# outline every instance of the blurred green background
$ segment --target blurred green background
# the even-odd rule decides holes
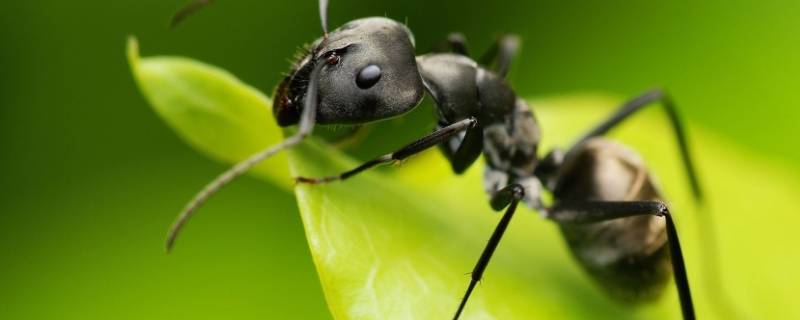
[[[248,177],[226,189],[203,209],[174,254],[166,256],[161,248],[164,234],[175,213],[198,188],[224,168],[191,150],[149,109],[134,84],[123,53],[127,34],[138,35],[144,54],[182,54],[220,66],[267,93],[278,83],[297,47],[321,35],[315,1],[265,1],[219,0],[172,32],[167,27],[169,16],[184,3],[180,1],[38,1],[0,2],[0,278],[0,319],[182,318],[328,318],[292,194]],[[655,1],[632,3],[625,1],[381,1],[333,0],[329,9],[332,27],[354,18],[379,14],[407,22],[415,34],[420,53],[430,49],[451,30],[467,34],[473,52],[479,53],[501,32],[515,32],[524,39],[522,53],[512,67],[511,82],[521,95],[534,96],[591,91],[631,95],[658,84],[670,90],[692,125],[704,128],[790,168],[789,177],[798,177],[800,123],[800,81],[800,1]]]

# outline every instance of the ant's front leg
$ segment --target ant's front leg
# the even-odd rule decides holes
[[[386,154],[366,162],[359,166],[351,170],[332,176],[318,178],[300,177],[295,178],[297,183],[304,183],[317,184],[346,179],[363,171],[380,164],[403,160],[411,156],[443,142],[463,131],[473,127],[478,123],[475,118],[472,117],[456,122],[446,127],[442,128],[391,153]]]
[[[483,149],[483,136],[484,134],[482,126],[475,126],[466,130],[463,135],[459,134],[448,139],[439,144],[440,149],[449,162],[454,173],[461,174],[473,164],[481,154]]]
[[[547,218],[562,224],[587,224],[628,217],[646,215],[660,216],[665,218],[668,244],[671,257],[672,266],[684,320],[694,320],[695,316],[686,269],[680,243],[674,222],[668,208],[664,203],[657,201],[623,201],[619,202],[609,201],[584,201],[580,202],[572,202],[558,203],[547,212]]]
[[[223,187],[238,177],[244,174],[254,166],[268,158],[283,150],[288,149],[298,144],[311,134],[316,123],[316,117],[318,106],[318,95],[319,75],[320,71],[325,64],[320,63],[312,70],[306,96],[304,100],[304,106],[298,124],[299,129],[295,135],[288,137],[281,142],[263,150],[238,163],[230,169],[226,171],[205,186],[184,208],[173,223],[168,232],[166,244],[166,251],[170,251],[179,233],[198,208],[208,200],[208,198],[217,192]]]

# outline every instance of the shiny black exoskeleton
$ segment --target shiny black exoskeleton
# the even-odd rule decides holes
[[[315,42],[312,50],[295,65],[292,71],[277,88],[274,100],[274,114],[280,126],[295,125],[299,123],[312,72],[315,67],[319,67],[318,90],[319,99],[316,112],[316,122],[320,124],[357,124],[386,119],[404,114],[418,105],[427,90],[437,106],[439,129],[452,128],[434,141],[450,160],[456,174],[465,171],[481,154],[485,154],[490,170],[486,173],[488,191],[493,194],[511,181],[523,180],[527,183],[538,183],[533,177],[539,134],[538,126],[527,104],[516,96],[501,74],[486,68],[462,54],[450,53],[435,53],[414,57],[413,35],[404,25],[386,18],[366,18],[350,22]],[[508,63],[517,39],[510,37],[502,39],[501,65]],[[368,71],[372,76],[369,85],[358,85]],[[537,195],[529,192],[531,203],[539,207]],[[410,151],[414,153],[423,150],[418,148]]]
[[[462,173],[482,155],[485,159],[484,184],[492,208],[505,212],[471,274],[471,281],[454,317],[460,316],[472,291],[480,280],[520,201],[559,225],[575,257],[593,278],[613,296],[632,302],[647,301],[662,292],[671,272],[675,275],[684,318],[694,320],[694,311],[677,233],[671,215],[644,164],[635,153],[601,136],[643,107],[659,102],[666,110],[674,130],[695,196],[700,200],[701,194],[681,123],[669,97],[659,90],[652,90],[629,101],[602,123],[588,132],[566,151],[554,150],[539,158],[537,151],[541,133],[531,108],[517,96],[504,79],[518,45],[516,36],[501,37],[480,63],[468,57],[464,38],[454,33],[447,39],[453,51],[415,56],[414,38],[407,26],[390,19],[377,17],[354,20],[328,33],[325,13],[328,1],[322,0],[320,6],[325,35],[311,44],[276,90],[274,97],[274,116],[280,126],[299,126],[296,134],[240,163],[207,186],[187,206],[176,222],[169,236],[168,247],[192,212],[218,189],[262,160],[301,141],[310,134],[315,124],[363,124],[403,115],[418,105],[427,91],[437,107],[438,127],[434,132],[395,151],[375,158],[347,172],[320,178],[298,177],[297,182],[316,184],[346,179],[379,164],[402,160],[437,145],[450,162],[455,173]],[[555,201],[549,206],[540,199],[543,191],[552,192]]]

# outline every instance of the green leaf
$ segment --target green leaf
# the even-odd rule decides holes
[[[500,215],[492,212],[482,191],[480,163],[461,176],[453,175],[444,159],[433,149],[389,171],[371,171],[344,182],[316,186],[298,185],[295,190],[311,251],[331,313],[338,319],[438,319],[451,317],[470,279],[464,274],[471,270]],[[730,318],[726,311],[742,317],[799,318],[800,312],[794,307],[793,292],[800,280],[796,271],[800,265],[794,242],[782,241],[785,235],[794,233],[800,217],[783,208],[790,208],[800,186],[795,172],[775,160],[767,159],[690,124],[690,135],[709,202],[699,209],[692,203],[670,130],[661,111],[652,107],[612,134],[641,153],[659,179],[676,218],[683,242],[698,315],[703,318]],[[675,290],[670,286],[656,303],[635,307],[612,301],[588,278],[572,258],[555,225],[524,208],[515,217],[482,281],[466,308],[465,319],[678,319],[680,314]],[[143,92],[159,113],[193,146],[222,160],[234,161],[278,139],[278,129],[269,118],[269,100],[223,71],[183,58],[149,58],[138,60],[134,42],[129,43],[129,58]],[[578,94],[533,101],[533,108],[544,130],[544,151],[553,146],[566,146],[581,132],[604,117],[621,99],[600,95]],[[311,138],[289,153],[291,174],[308,176],[327,175],[354,167],[355,161],[334,147]],[[281,158],[257,169],[259,174],[275,184],[290,186]],[[711,226],[715,229],[718,248],[710,248]],[[721,268],[713,269],[713,254],[717,254]],[[399,146],[387,146],[380,154]]]
[[[135,79],[144,96],[159,116],[171,126],[181,138],[193,147],[214,159],[224,163],[236,163],[263,149],[282,140],[281,130],[273,123],[271,111],[271,100],[258,90],[247,85],[225,70],[183,57],[156,57],[140,58],[138,43],[134,37],[129,37],[127,51],[128,61]],[[285,154],[280,154],[255,167],[252,172],[288,189],[291,185],[291,179],[288,174]]]
[[[451,317],[470,278],[464,274],[471,270],[499,217],[489,207],[481,185],[481,165],[474,166],[462,177],[454,176],[443,158],[433,150],[406,163],[393,174],[368,173],[346,182],[317,186],[297,186],[296,191],[307,234],[329,306],[334,316],[339,319],[382,318],[440,319]],[[588,280],[570,257],[555,226],[524,208],[513,222],[486,274],[486,278],[475,292],[466,310],[465,319],[553,319],[560,318],[583,319],[608,319],[677,317],[679,313],[673,291],[657,306],[631,312],[611,301]],[[293,174],[307,176],[327,175],[356,165],[336,150],[322,144],[308,143],[290,152],[290,162]]]
[[[336,318],[394,318],[437,319],[451,316],[469,280],[464,274],[471,270],[500,215],[490,211],[481,185],[481,165],[474,166],[463,177],[454,176],[443,158],[434,149],[405,163],[391,174],[371,172],[345,182],[319,186],[298,186],[296,190],[304,224],[330,309]],[[662,184],[681,231],[698,315],[705,319],[746,319],[756,315],[778,318],[797,316],[789,290],[800,280],[793,270],[800,265],[793,244],[778,239],[792,233],[800,218],[785,210],[798,188],[797,179],[787,179],[788,170],[777,163],[759,157],[703,130],[692,127],[691,137],[708,196],[707,207],[694,207],[669,125],[662,111],[654,107],[611,134],[639,150]],[[556,226],[525,208],[514,219],[482,282],[468,305],[465,319],[679,319],[680,314],[676,291],[671,285],[657,303],[638,307],[626,306],[608,298],[582,271],[569,254]],[[544,150],[554,145],[565,146],[582,132],[611,112],[622,100],[606,96],[584,94],[537,100],[532,104],[545,132]],[[356,165],[332,147],[310,142],[291,152],[290,161],[293,174],[307,176],[328,175]],[[770,213],[770,220],[754,222],[750,212]],[[708,241],[714,235],[712,228],[717,230],[718,248]],[[742,280],[762,269],[755,281]],[[715,252],[721,268],[712,268]],[[756,294],[763,303],[752,303]]]

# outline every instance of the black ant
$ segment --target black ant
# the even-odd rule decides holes
[[[278,86],[274,96],[274,115],[279,126],[299,126],[296,134],[236,165],[206,186],[183,210],[169,232],[166,248],[171,248],[180,229],[196,209],[220,188],[267,157],[297,144],[312,133],[315,124],[363,124],[403,115],[417,106],[427,91],[437,106],[438,126],[436,131],[397,150],[369,161],[351,170],[333,176],[316,178],[297,177],[297,183],[321,184],[349,178],[376,165],[399,161],[437,145],[450,162],[455,173],[461,174],[483,154],[485,159],[484,187],[494,210],[505,212],[471,273],[471,280],[453,318],[459,318],[474,288],[480,280],[520,201],[558,224],[575,257],[592,277],[612,295],[633,302],[645,301],[660,293],[668,282],[670,271],[674,274],[684,319],[695,319],[692,298],[676,229],[670,212],[646,168],[636,153],[601,136],[647,105],[663,105],[673,128],[695,199],[700,200],[702,196],[681,122],[670,97],[660,90],[651,90],[627,102],[607,119],[589,131],[564,152],[554,149],[541,158],[536,154],[540,136],[539,126],[528,104],[517,96],[504,79],[519,43],[515,36],[502,36],[479,63],[468,57],[464,38],[454,33],[447,40],[453,52],[414,56],[414,36],[406,26],[391,19],[378,17],[354,20],[328,33],[327,26],[327,0],[319,0],[324,36],[313,43],[307,53],[295,63],[290,73]],[[554,195],[553,205],[546,206],[540,198],[545,189]],[[206,2],[191,5],[176,15],[177,21]]]

